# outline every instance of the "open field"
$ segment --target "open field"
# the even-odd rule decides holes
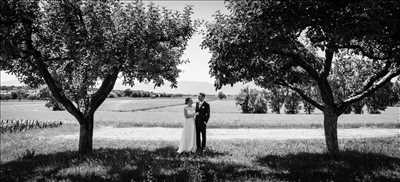
[[[1,135],[1,148],[0,181],[42,181],[54,180],[77,181],[147,181],[186,181],[190,180],[223,181],[229,180],[234,181],[365,181],[400,181],[400,141],[399,137],[361,139],[340,139],[340,146],[342,152],[336,158],[332,158],[325,154],[325,145],[323,140],[238,140],[212,140],[208,142],[209,150],[203,155],[188,155],[178,156],[176,152],[178,143],[174,141],[156,141],[105,139],[94,138],[94,154],[81,158],[77,154],[77,139],[53,139],[58,135],[66,135],[78,132],[78,127],[74,125],[65,125],[59,128],[43,129],[35,129],[20,133]]]
[[[182,127],[183,118],[182,105],[170,106],[183,103],[183,98],[136,99],[126,99],[118,98],[116,99],[108,99],[95,114],[95,121],[96,125],[119,127]],[[315,113],[309,115],[301,113],[295,115],[283,114],[242,114],[235,105],[233,100],[218,100],[214,101],[210,101],[211,109],[211,117],[207,128],[321,128],[323,116],[317,109]],[[45,107],[43,101],[27,101],[23,102],[13,101],[1,102],[0,108],[1,110],[1,119],[27,119],[49,121],[63,121],[66,123],[77,123],[71,115],[64,111],[51,111]],[[343,115],[339,117],[338,128],[380,127],[378,128],[400,128],[400,107],[389,107],[386,111],[381,114],[376,115],[366,114],[359,115],[353,114]],[[131,111],[136,109],[136,112]]]
[[[208,126],[209,130],[208,151],[204,154],[180,155],[176,154],[180,129],[183,120],[182,105],[174,106],[182,102],[182,99],[132,99],[128,100],[108,99],[95,115],[96,124],[94,132],[94,153],[80,158],[77,153],[79,127],[73,117],[65,112],[53,112],[44,107],[44,102],[17,102],[13,101],[1,102],[1,119],[22,119],[59,120],[65,123],[60,128],[33,129],[18,133],[5,133],[0,136],[0,181],[7,181],[155,181],[329,181],[400,181],[400,136],[397,131],[400,127],[399,108],[389,108],[381,115],[342,115],[339,120],[339,139],[341,151],[335,159],[325,153],[325,145],[321,129],[306,129],[310,128],[322,128],[322,114],[317,112],[308,116],[303,113],[295,115],[279,114],[242,114],[231,100],[223,101],[211,101],[212,115]],[[344,129],[342,128],[370,127],[355,129]],[[142,128],[129,128],[133,126],[142,126]],[[143,128],[149,126],[158,128]]]

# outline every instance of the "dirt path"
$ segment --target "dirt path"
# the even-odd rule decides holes
[[[278,140],[301,139],[323,139],[324,137],[323,129],[207,129],[207,139],[212,140],[246,139],[257,139]],[[182,129],[180,128],[160,128],[162,127],[144,128],[140,127],[134,128],[120,128],[104,127],[94,131],[94,139],[127,140],[165,140],[170,141],[179,140],[181,135]],[[381,137],[400,136],[400,130],[398,129],[359,128],[355,129],[338,129],[338,138],[362,138]],[[70,135],[59,135],[55,138],[74,139],[78,139],[78,133]]]

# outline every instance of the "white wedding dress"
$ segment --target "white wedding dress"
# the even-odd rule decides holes
[[[178,153],[187,152],[195,152],[197,148],[196,147],[196,135],[195,122],[194,117],[189,117],[191,118],[185,118],[184,124],[183,125],[183,129],[179,146]],[[195,112],[193,107],[187,107],[185,108],[188,115],[194,115]]]

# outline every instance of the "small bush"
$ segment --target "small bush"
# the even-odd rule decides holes
[[[110,92],[108,96],[108,98],[116,98],[119,96],[114,92]]]
[[[249,89],[248,87],[243,89],[242,89],[238,96],[235,98],[237,106],[239,104],[243,113],[266,113],[267,111],[267,100],[264,94],[264,92],[254,89]]]
[[[263,93],[261,92],[259,92],[256,97],[253,104],[253,113],[267,113],[268,108],[267,104],[267,100],[265,98]]]
[[[0,100],[7,100],[11,99],[11,95],[9,94],[0,94]]]
[[[49,99],[51,96],[51,94],[48,88],[46,87],[42,88],[38,91],[38,97],[40,97],[42,99]]]
[[[27,98],[29,94],[27,94],[25,90],[20,89],[20,90],[15,91],[11,92],[11,95],[12,99],[23,99]]]
[[[392,106],[399,107],[400,103],[400,76],[397,81],[395,81],[392,87],[392,92],[391,90],[392,94],[390,100],[390,105]]]
[[[39,95],[33,94],[29,94],[27,98],[29,100],[38,100],[41,99],[37,96]]]
[[[394,92],[393,94],[393,88],[392,83],[389,82],[382,87],[380,88],[376,91],[370,96],[366,98],[365,99],[365,104],[367,107],[368,112],[371,114],[379,114],[387,108],[387,106],[393,105],[393,102],[397,102],[396,97]]]
[[[363,102],[365,101],[358,101],[360,102],[353,103],[351,107],[352,107],[352,111],[356,114],[363,114],[363,108],[365,103]]]
[[[33,150],[26,149],[26,151],[21,155],[20,159],[25,160],[29,159],[33,159],[35,156],[35,151]]]
[[[49,101],[45,104],[45,106],[53,110],[54,111],[61,111],[65,110],[64,106],[62,104],[58,103],[54,97],[50,97]]]
[[[346,107],[344,110],[344,114],[350,114],[352,110],[352,107],[350,106]]]
[[[123,96],[127,97],[131,97],[132,95],[132,93],[133,91],[129,89],[125,89],[123,92]]]
[[[220,99],[226,99],[227,98],[226,94],[224,94],[221,90],[219,93],[218,91],[217,97]]]
[[[313,112],[314,112],[315,108],[315,106],[304,100],[303,99],[303,103],[304,111],[305,113],[310,114]]]
[[[294,92],[288,91],[285,100],[285,113],[290,114],[297,114],[301,108],[300,105],[301,98],[298,94]]]
[[[18,98],[18,94],[17,93],[13,91],[12,93],[11,91],[11,99],[17,99]]]

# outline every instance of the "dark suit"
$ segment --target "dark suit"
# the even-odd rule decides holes
[[[201,103],[196,103],[195,113],[196,111],[198,114],[195,119],[196,131],[196,142],[198,150],[202,150],[205,149],[206,143],[206,123],[208,122],[210,115],[210,107],[208,103],[204,101],[202,105],[200,107],[199,104]],[[201,134],[201,139],[200,137]]]

